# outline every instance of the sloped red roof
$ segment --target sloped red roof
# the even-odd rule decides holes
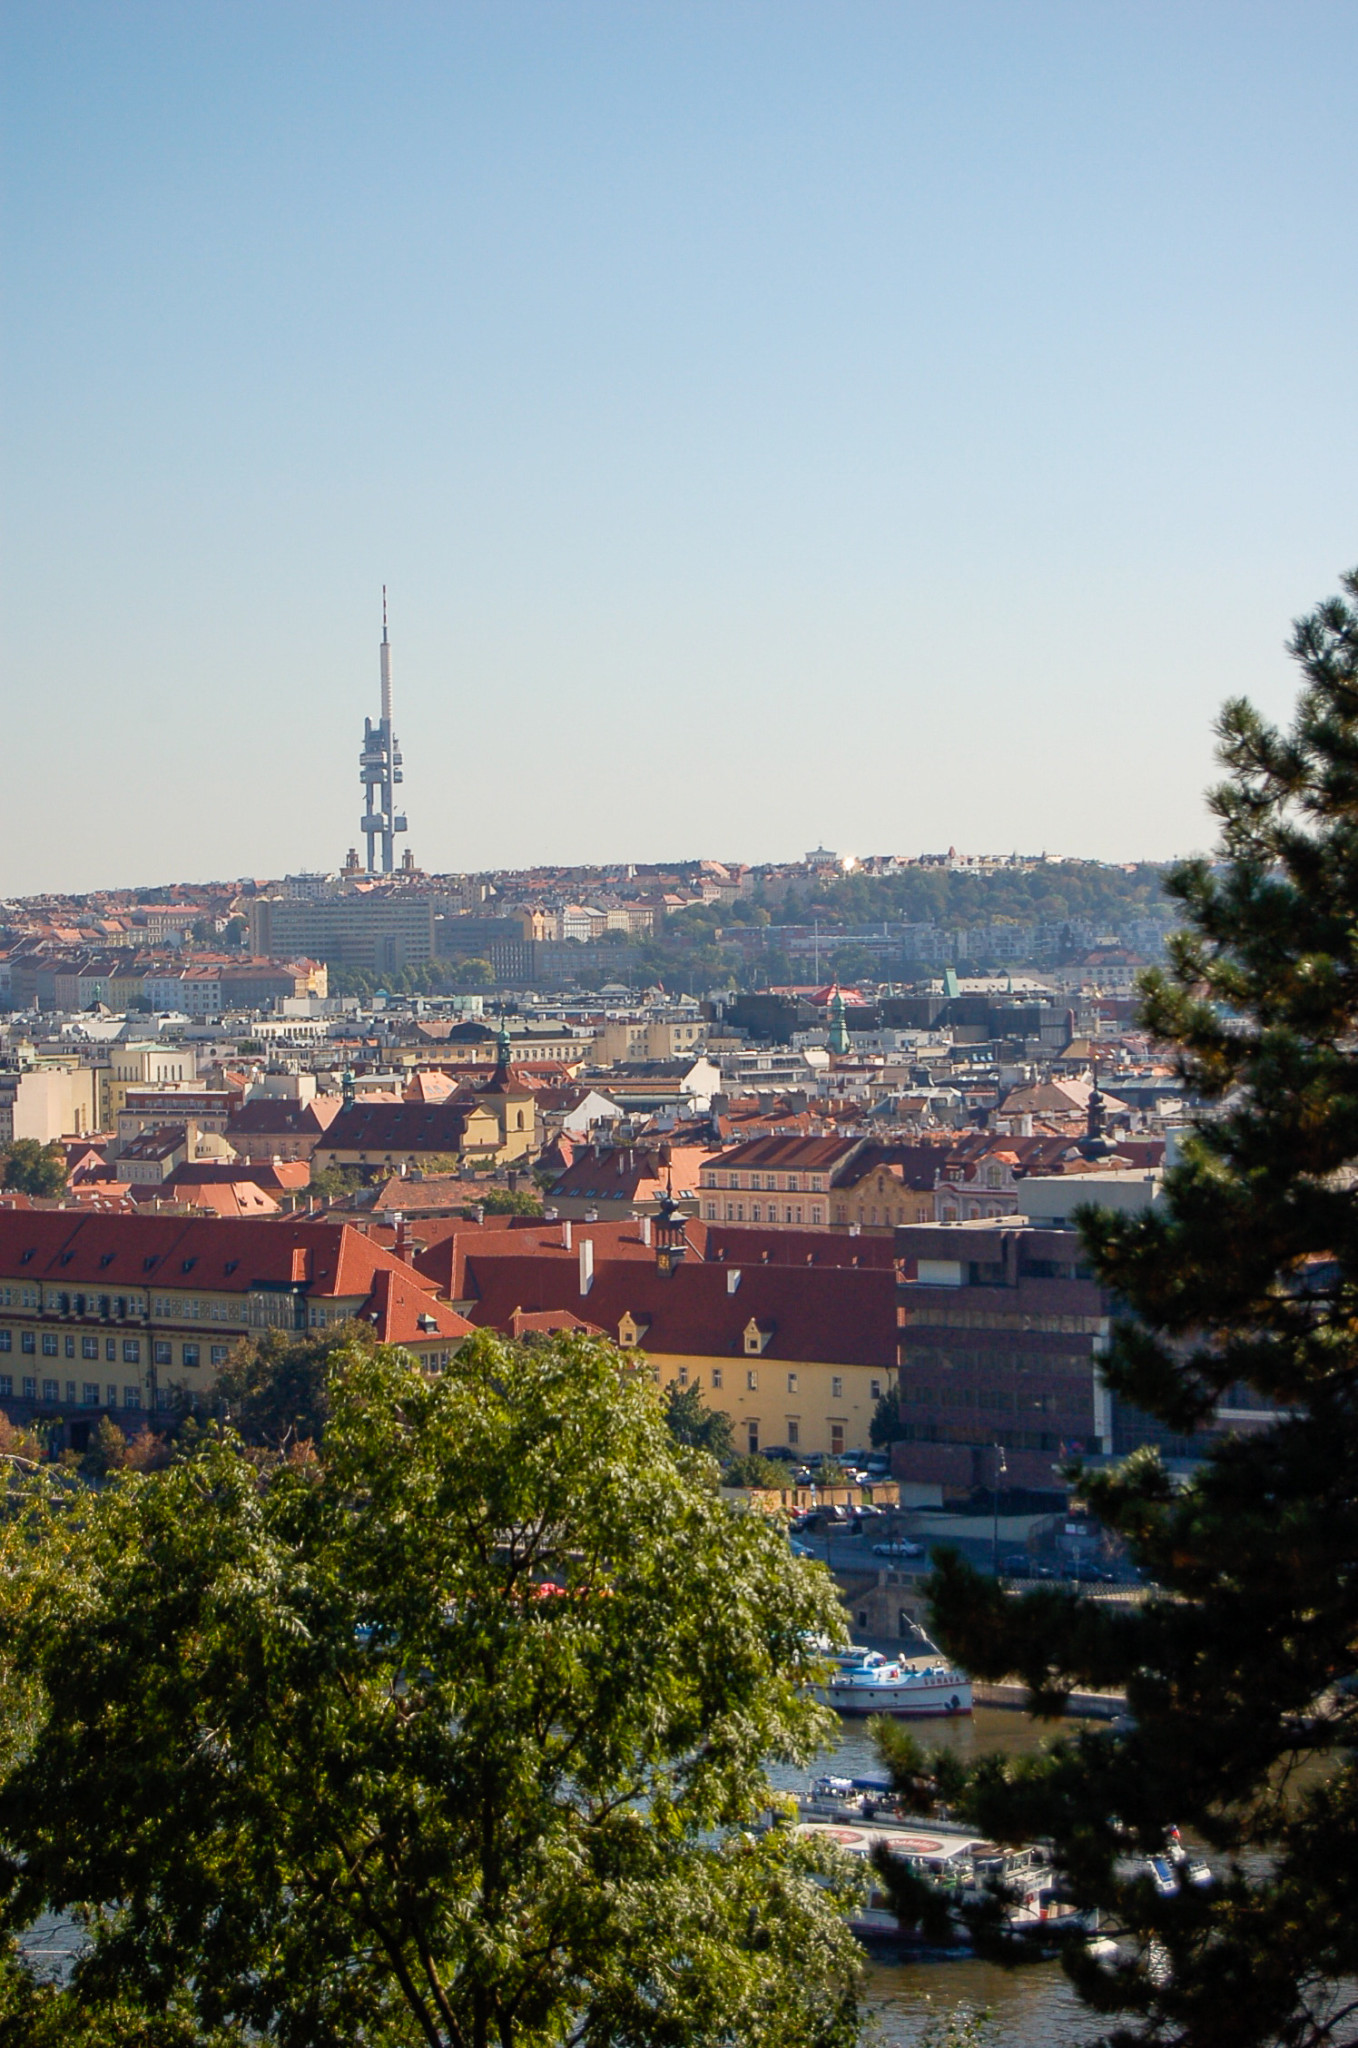
[[[411,1272],[395,1267],[376,1270],[369,1298],[356,1317],[372,1325],[380,1342],[395,1344],[429,1343],[439,1339],[459,1341],[472,1333],[473,1325],[437,1297]]]
[[[831,1172],[849,1158],[862,1139],[848,1136],[811,1136],[790,1135],[757,1138],[748,1143],[741,1143],[720,1154],[715,1154],[703,1163],[745,1171],[769,1169],[803,1172]]]
[[[559,1258],[487,1256],[470,1247],[466,1255],[466,1285],[461,1298],[475,1303],[469,1312],[475,1324],[510,1331],[515,1314],[562,1310],[585,1316],[612,1335],[625,1315],[650,1319],[644,1347],[653,1354],[744,1357],[744,1331],[751,1320],[773,1332],[762,1356],[767,1360],[894,1366],[897,1354],[896,1283],[894,1270],[765,1266],[742,1268],[687,1259],[671,1277],[659,1274],[653,1259],[597,1259],[589,1292],[580,1293],[578,1268]]]
[[[378,1270],[411,1271],[390,1253],[349,1226],[282,1217],[252,1221],[55,1211],[0,1214],[0,1277],[57,1280],[63,1285],[119,1292],[131,1287],[194,1287],[210,1292],[245,1293],[257,1286],[298,1286],[311,1297],[365,1297]]]
[[[326,1150],[458,1152],[462,1145],[469,1105],[465,1102],[432,1103],[398,1102],[360,1102],[341,1110],[326,1132]]]
[[[244,1103],[234,1111],[228,1122],[228,1135],[292,1137],[314,1135],[327,1129],[340,1113],[339,1098],[319,1096],[304,1105],[284,1098],[263,1098]]]

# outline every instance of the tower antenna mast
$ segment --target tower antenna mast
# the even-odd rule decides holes
[[[391,655],[388,630],[387,588],[382,586],[382,638],[379,651],[380,673],[380,718],[376,724],[366,718],[360,762],[360,779],[366,802],[360,825],[366,841],[366,872],[390,874],[394,869],[395,837],[407,830],[407,818],[396,810],[396,788],[403,781],[402,756],[394,731],[392,706]]]

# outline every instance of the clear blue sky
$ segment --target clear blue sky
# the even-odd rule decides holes
[[[1021,849],[1156,858],[1203,844],[1214,710],[1241,688],[1281,716],[1292,698],[1287,625],[1358,558],[1355,334],[1358,10],[1351,4],[818,4],[219,0],[10,0],[4,16],[5,762],[0,892],[333,866],[358,836],[357,740],[376,699],[379,585],[389,583],[413,851],[437,868],[703,853],[767,860],[823,842],[843,850]]]

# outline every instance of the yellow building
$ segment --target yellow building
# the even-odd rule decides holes
[[[18,1423],[62,1418],[77,1449],[102,1411],[126,1426],[149,1412],[171,1411],[212,1389],[235,1341],[265,1330],[316,1331],[359,1318],[384,1341],[404,1344],[431,1369],[445,1364],[470,1328],[418,1274],[358,1231],[340,1224],[218,1220],[49,1210],[0,1212],[0,1408]]]

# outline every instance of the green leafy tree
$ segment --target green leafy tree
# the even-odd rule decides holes
[[[1118,2040],[1308,2048],[1355,2039],[1358,1950],[1358,1474],[1358,1206],[1350,1164],[1358,1155],[1358,574],[1293,631],[1305,683],[1290,732],[1272,729],[1242,700],[1228,704],[1218,725],[1227,778],[1211,798],[1222,832],[1221,863],[1188,862],[1170,880],[1188,927],[1145,987],[1144,1020],[1168,1044],[1203,1107],[1158,1207],[1137,1217],[1087,1212],[1082,1227],[1097,1274],[1129,1310],[1104,1373],[1114,1392],[1178,1434],[1208,1423],[1217,1405],[1255,1405],[1272,1419],[1245,1434],[1209,1434],[1192,1483],[1177,1492],[1151,1451],[1081,1481],[1086,1498],[1160,1590],[1131,1611],[1094,1606],[1050,1587],[1017,1600],[948,1559],[933,1584],[937,1631],[948,1650],[981,1676],[1023,1675],[1039,1711],[1053,1711],[1075,1685],[1126,1689],[1130,1725],[1058,1742],[1038,1760],[988,1762],[967,1794],[974,1819],[1006,1839],[1050,1835],[1070,1891],[1128,1937],[1120,1963],[1073,1954],[1068,1966],[1091,2005],[1136,2024]],[[1194,1830],[1208,1846],[1218,1882],[1160,1896],[1145,1870],[1171,1822]]]
[[[55,1197],[64,1191],[68,1179],[65,1149],[55,1141],[45,1145],[34,1139],[20,1138],[11,1141],[5,1149],[3,1181],[4,1188],[37,1197]]]
[[[824,1574],[798,1562],[764,1517],[733,1515],[710,1484],[710,1461],[671,1443],[648,1372],[609,1346],[580,1340],[520,1348],[482,1333],[434,1378],[395,1350],[350,1351],[335,1363],[323,1463],[258,1470],[229,1440],[208,1440],[157,1478],[122,1478],[69,1514],[55,1490],[0,1527],[0,1845],[0,1921],[18,1929],[46,1910],[89,1912],[90,1948],[73,1966],[74,2009],[92,2016],[118,1998],[289,2048],[428,2047],[849,2048],[858,2036],[856,1951],[843,1914],[860,1890],[846,1859],[784,1827],[760,1836],[749,1825],[770,1800],[767,1761],[807,1761],[829,1730],[810,1694],[816,1636],[844,1639],[838,1603]]]
[[[107,1415],[100,1415],[91,1435],[89,1446],[81,1461],[81,1470],[87,1477],[102,1478],[126,1466],[128,1446],[125,1434]]]
[[[900,1389],[893,1384],[876,1402],[870,1424],[870,1443],[877,1448],[887,1448],[905,1435],[905,1422],[901,1412]]]
[[[309,1193],[329,1201],[341,1201],[367,1184],[361,1168],[330,1165],[322,1168],[313,1166],[308,1187]]]
[[[328,1383],[333,1360],[341,1347],[371,1349],[375,1340],[365,1324],[347,1324],[319,1332],[266,1331],[233,1344],[213,1390],[210,1405],[217,1418],[227,1421],[247,1444],[279,1451],[296,1442],[320,1440],[329,1415]]]
[[[725,1467],[722,1476],[724,1485],[737,1488],[782,1490],[790,1484],[790,1473],[785,1465],[756,1453],[744,1453],[732,1458]]]
[[[709,1409],[704,1405],[700,1388],[696,1385],[681,1387],[676,1380],[666,1385],[663,1410],[665,1422],[674,1441],[684,1447],[704,1450],[720,1461],[729,1460],[732,1448],[732,1423],[726,1411]]]
[[[538,1216],[543,1215],[543,1204],[540,1194],[528,1189],[509,1190],[505,1188],[492,1187],[477,1191],[475,1199],[487,1214]]]

